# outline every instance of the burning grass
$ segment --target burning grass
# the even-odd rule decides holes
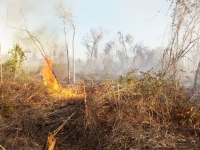
[[[43,77],[44,83],[48,88],[49,92],[55,97],[61,97],[59,98],[66,97],[80,97],[82,96],[83,98],[83,95],[79,94],[74,90],[70,88],[63,88],[59,83],[54,72],[53,73],[52,65],[52,61],[50,60],[46,60],[46,64],[45,65],[41,71],[40,73]]]
[[[0,138],[0,144],[7,149],[42,149],[45,143],[48,133],[52,132],[60,126],[71,114],[75,113],[72,117],[56,135],[58,138],[56,147],[59,149],[133,149],[199,149],[200,147],[198,143],[200,134],[199,129],[199,107],[192,108],[188,103],[188,97],[185,93],[184,89],[172,82],[161,79],[154,74],[149,72],[143,73],[139,77],[133,72],[120,79],[120,83],[110,82],[101,83],[101,86],[95,94],[87,94],[87,98],[81,97],[55,97],[49,93],[49,89],[40,82],[33,80],[26,81],[26,84],[18,83],[5,82],[3,88],[4,92],[1,102]],[[83,93],[84,85],[79,85],[79,93]]]

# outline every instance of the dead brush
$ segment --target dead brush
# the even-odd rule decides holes
[[[44,101],[48,102],[47,101],[48,99],[52,99],[53,98],[49,96],[47,91],[45,87],[42,83],[36,80],[29,80],[25,82],[23,83],[25,84],[15,82],[15,83],[8,81],[4,81],[3,85],[3,98],[1,101],[2,105],[5,104],[11,104],[14,109],[16,110],[19,108],[29,107],[29,108],[34,106],[36,107],[41,104],[41,105],[45,104]]]
[[[16,81],[15,83],[7,81],[4,81],[3,98],[0,102],[2,107],[0,111],[4,113],[0,122],[0,145],[4,146],[7,149],[42,149],[48,134],[56,129],[75,111],[77,112],[65,126],[57,135],[59,137],[58,146],[64,149],[70,145],[74,145],[77,144],[82,145],[83,138],[86,134],[85,125],[85,118],[83,100],[77,99],[70,99],[66,98],[58,99],[52,97],[48,92],[47,88],[40,82],[36,80],[26,80],[24,83]],[[12,113],[4,110],[8,108],[7,105],[11,105],[13,109]]]
[[[34,81],[26,82],[26,84],[12,83],[8,82],[5,86],[4,100],[11,101],[14,110],[11,114],[3,116],[3,120],[0,124],[0,144],[7,149],[36,149],[41,149],[49,132],[51,132],[58,128],[72,113],[76,111],[74,115],[57,134],[57,147],[62,150],[63,149],[128,149],[159,149],[170,148],[175,149],[180,143],[176,137],[182,137],[175,134],[177,133],[176,127],[177,122],[174,116],[180,112],[182,107],[177,107],[186,105],[186,99],[184,95],[184,91],[176,84],[161,78],[152,72],[141,72],[139,76],[136,72],[131,72],[121,78],[121,82],[104,82],[100,87],[100,92],[93,94],[85,95],[86,97],[78,99],[56,99],[51,97],[44,86]],[[80,93],[84,92],[83,84],[78,87]],[[195,111],[194,118],[198,116],[198,111]],[[195,124],[197,129],[198,123],[194,120],[193,124]],[[182,123],[180,127],[184,125]]]
[[[39,145],[35,143],[34,138],[37,133],[37,138],[41,136],[39,136],[38,128],[41,128],[37,125],[44,123],[45,118],[42,113],[43,111],[41,106],[45,105],[48,105],[47,101],[52,98],[48,95],[45,87],[39,82],[35,80],[29,80],[25,82],[25,84],[15,82],[11,82],[8,80],[4,80],[3,86],[3,96],[0,101],[1,106],[0,111],[2,118],[0,122],[0,142],[7,148],[15,149],[21,147],[28,147],[32,145],[32,147],[39,147]]]
[[[178,111],[180,112],[175,114],[177,115],[174,116],[179,126],[181,126],[185,128],[189,128],[188,129],[192,128],[191,131],[193,131],[196,137],[197,136],[198,136],[200,132],[200,108],[198,107],[189,107],[191,108],[186,108]]]
[[[127,149],[132,147],[137,148],[142,148],[142,143],[148,142],[147,138],[148,140],[154,133],[154,136],[160,135],[164,138],[172,128],[174,108],[180,100],[184,99],[184,95],[182,89],[175,84],[164,79],[160,79],[157,75],[152,72],[141,72],[140,76],[136,75],[135,72],[131,72],[124,77],[122,77],[120,83],[111,83],[105,84],[101,92],[96,95],[89,100],[88,107],[90,112],[91,126],[90,126],[94,132],[92,132],[99,136],[94,137],[94,134],[92,139],[98,141],[101,148],[118,149]]]

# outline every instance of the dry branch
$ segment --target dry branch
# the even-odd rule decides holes
[[[70,118],[71,120],[71,117],[75,114],[76,110],[72,115],[70,115],[66,121],[55,130],[54,129],[53,133],[49,133],[45,144],[43,150],[54,150],[56,146],[56,144],[57,138],[55,137],[57,133],[61,130],[68,121]]]
[[[46,55],[45,51],[41,42],[32,34],[30,32],[26,26],[24,27],[25,29],[18,28],[16,27],[11,27],[13,28],[27,33],[29,37],[40,52],[41,55],[44,59],[46,63],[49,67],[53,75],[57,81],[58,82],[56,75],[52,68],[49,66],[48,59]],[[20,12],[24,19],[24,21],[26,20],[23,13],[22,14],[22,10],[21,8]]]
[[[1,144],[0,147],[2,150],[6,150]]]

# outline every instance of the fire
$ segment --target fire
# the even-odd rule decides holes
[[[51,60],[47,60],[45,65],[43,69],[42,69],[40,73],[43,77],[44,81],[44,84],[51,87],[52,88],[56,90],[59,89],[59,85],[54,75],[53,76],[52,67],[52,62]]]
[[[44,81],[44,84],[49,87],[49,89],[48,87],[50,93],[54,96],[61,97],[73,96],[77,96],[77,94],[71,91],[73,90],[65,88],[64,88],[60,85],[59,84],[52,70],[52,61],[50,60],[46,60],[46,64],[45,65],[41,71],[40,73],[43,77]]]

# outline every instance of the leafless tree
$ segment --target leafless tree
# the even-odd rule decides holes
[[[171,34],[167,48],[164,50],[162,60],[162,76],[168,73],[168,74],[172,73],[173,79],[175,79],[178,70],[177,69],[178,62],[184,57],[188,54],[187,53],[194,49],[195,46],[198,42],[200,37],[199,33],[200,29],[200,1],[196,0],[193,1],[189,0],[188,1],[182,0],[172,0],[171,3],[170,7],[173,10],[172,17]]]
[[[119,36],[119,41],[122,45],[124,53],[125,53],[125,57],[127,57],[128,56],[127,51],[127,49],[125,43],[124,38],[121,32],[119,31],[118,33],[120,37]]]
[[[73,28],[73,32],[74,30],[73,35],[72,44],[73,58],[73,82],[75,85],[75,53],[74,55],[75,52],[74,47],[74,43],[75,37],[76,29],[73,23],[73,21],[71,24]]]
[[[97,59],[98,59],[98,45],[101,40],[103,37],[103,35],[105,31],[102,30],[102,28],[99,28],[99,30],[93,28],[93,29],[90,30],[90,35],[87,35],[83,37],[82,42],[82,43],[86,48],[90,58],[89,59],[90,70],[92,69],[93,57]]]
[[[199,41],[200,37],[200,1],[198,0],[172,0],[171,3],[170,8],[172,8],[172,19],[171,32],[171,36],[167,48],[164,50],[162,59],[161,64],[162,64],[161,77],[165,76],[166,74],[172,78],[169,79],[176,80],[177,75],[179,72],[178,68],[178,64],[182,58],[186,57],[189,52],[191,52],[197,48],[198,46]],[[199,67],[197,67],[196,74],[194,80],[193,90],[195,95],[196,88],[197,84],[197,76],[199,73]],[[195,104],[195,99],[194,102]]]
[[[119,36],[119,42],[121,46],[122,47],[118,50],[117,54],[119,55],[117,55],[120,61],[120,65],[123,71],[127,70],[130,66],[130,57],[131,57],[129,52],[131,52],[133,40],[133,38],[131,34],[127,34],[125,37],[125,39],[123,35],[120,31],[118,32]]]
[[[133,38],[131,34],[127,34],[126,37],[125,42],[127,42],[130,46],[133,42]]]
[[[67,31],[66,29],[68,23],[73,29],[73,34],[72,45],[73,61],[73,83],[75,83],[75,65],[74,50],[74,46],[75,34],[76,30],[75,26],[73,22],[73,16],[71,12],[66,10],[66,8],[62,5],[64,4],[60,4],[57,8],[58,12],[58,16],[62,19],[63,23],[63,30],[65,39],[65,43],[67,55],[68,77],[67,76],[68,82],[69,85],[70,81],[70,68],[69,53],[69,47],[67,39]]]
[[[115,44],[115,42],[113,41],[109,41],[111,42],[106,43],[104,50],[104,54],[105,56],[103,62],[104,60],[103,64],[104,62],[104,70],[107,71],[108,71],[108,66],[111,70],[111,67],[114,62],[112,61],[114,61],[113,58],[112,54],[112,50]]]
[[[44,58],[45,62],[48,62],[48,59],[45,52],[44,48],[42,44],[37,38],[37,37],[32,34],[29,30],[28,28],[27,21],[23,13],[22,14],[22,10],[21,8],[20,12],[23,18],[24,24],[24,26],[20,28],[16,27],[12,27],[11,25],[11,27],[20,31],[27,33],[27,34],[29,38],[29,40],[31,40],[37,48],[39,51],[42,57]],[[57,80],[56,76],[54,72],[51,68],[50,66],[49,66],[51,70],[53,75],[54,75],[55,79]],[[50,64],[48,63],[47,63],[48,65]]]

